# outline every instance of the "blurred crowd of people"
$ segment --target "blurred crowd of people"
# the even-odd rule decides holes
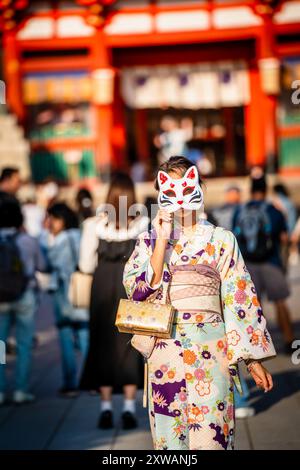
[[[124,392],[124,403],[122,417],[124,430],[136,427],[135,402],[137,386],[142,386],[142,361],[137,352],[129,346],[130,335],[119,335],[114,323],[119,299],[126,296],[122,282],[124,266],[133,250],[137,235],[148,228],[148,217],[126,217],[125,223],[119,212],[119,197],[127,195],[129,205],[136,203],[134,184],[129,176],[119,173],[112,178],[106,202],[115,206],[118,215],[115,228],[109,219],[96,217],[92,194],[84,188],[78,191],[73,209],[60,199],[57,185],[51,181],[37,190],[42,192],[38,205],[34,197],[21,205],[16,196],[22,183],[17,168],[5,168],[0,179],[0,339],[8,344],[10,335],[14,327],[16,342],[16,371],[12,401],[18,405],[36,400],[30,390],[30,370],[35,333],[36,314],[39,306],[41,292],[47,292],[52,301],[54,322],[57,328],[61,355],[62,381],[59,395],[71,398],[77,396],[80,389],[101,394],[101,408],[98,426],[106,430],[113,426],[112,392]],[[78,270],[93,277],[89,306],[78,308],[71,303],[69,292],[72,275]],[[7,402],[5,367],[0,366],[0,406]],[[78,370],[78,351],[85,363],[82,371]],[[130,221],[130,230],[126,230]]]
[[[213,224],[222,226],[233,232],[237,238],[241,250],[257,290],[260,299],[266,294],[269,301],[275,304],[278,322],[281,329],[285,343],[286,353],[291,354],[291,345],[294,339],[289,310],[285,300],[291,295],[286,277],[289,261],[294,259],[294,255],[298,252],[297,248],[298,238],[297,233],[299,222],[297,222],[297,210],[284,185],[276,184],[272,189],[270,198],[267,198],[268,192],[266,177],[260,169],[254,169],[251,176],[250,199],[242,205],[242,196],[240,188],[236,186],[228,187],[225,194],[225,203],[213,209],[207,216]]]
[[[284,341],[284,352],[288,355],[292,353],[292,346],[295,338],[289,308],[286,302],[290,294],[290,290],[287,278],[287,273],[289,262],[293,263],[297,262],[299,237],[298,233],[300,224],[297,220],[297,210],[284,184],[275,184],[270,192],[268,189],[266,177],[260,168],[253,168],[251,175],[250,197],[246,203],[242,203],[242,193],[240,188],[234,184],[226,189],[224,203],[209,212],[208,219],[213,223],[232,231],[235,235],[256,289],[259,300],[265,297],[274,304],[277,317],[277,321],[282,333]],[[244,392],[242,396],[235,394],[236,412],[237,417],[248,417],[254,415],[254,409],[249,405],[248,400],[250,393],[243,374],[239,371]]]
[[[17,168],[4,168],[0,177],[0,340],[7,343],[14,327],[16,340],[16,365],[13,401],[18,404],[32,402],[35,398],[30,392],[30,371],[35,333],[36,314],[39,306],[40,291],[46,291],[52,301],[55,324],[57,328],[61,354],[62,382],[59,394],[65,397],[76,397],[81,389],[100,394],[100,412],[98,426],[104,430],[113,427],[112,392],[124,393],[122,416],[124,430],[137,427],[136,410],[136,389],[142,385],[142,366],[140,357],[129,345],[130,335],[119,335],[114,325],[115,315],[120,298],[126,298],[122,281],[124,266],[133,250],[137,235],[148,228],[150,221],[143,215],[121,217],[118,197],[126,195],[128,199],[128,207],[136,202],[134,183],[126,174],[118,173],[111,178],[106,202],[115,206],[117,216],[114,222],[109,219],[109,214],[96,217],[93,197],[90,191],[84,188],[78,191],[73,207],[60,200],[58,186],[52,181],[37,189],[41,203],[37,204],[36,195],[21,205],[16,196],[22,182]],[[256,169],[251,175],[251,188],[249,201],[242,204],[242,193],[238,186],[227,187],[224,204],[208,212],[207,217],[213,223],[233,231],[236,236],[260,298],[266,294],[269,300],[275,305],[278,323],[283,335],[286,353],[290,354],[294,335],[289,309],[286,301],[290,293],[287,278],[288,260],[296,262],[300,237],[300,218],[287,190],[281,183],[273,186],[271,198],[267,198],[268,190],[266,178],[262,171]],[[90,305],[79,309],[72,304],[68,293],[72,276],[77,271],[92,276]],[[244,397],[237,397],[237,417],[250,416],[254,411],[247,403],[248,391],[243,379]],[[0,406],[8,400],[4,367],[0,365]],[[81,355],[84,363],[82,372],[78,370],[78,351]]]

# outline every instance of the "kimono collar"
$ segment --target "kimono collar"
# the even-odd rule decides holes
[[[192,233],[188,234],[184,234],[182,230],[177,229],[173,230],[167,244],[169,249],[173,247],[178,244],[185,246],[191,242],[195,243],[196,245],[203,244],[211,239],[212,233],[215,227],[215,226],[204,219],[199,219],[198,223],[196,224],[195,229]],[[155,241],[157,237],[154,227],[149,233],[152,249],[154,249]]]
[[[215,227],[205,219],[199,219],[195,226],[193,231],[188,232],[184,233],[184,231],[180,228],[176,228],[172,231],[170,241],[169,239],[169,244],[173,245],[176,244],[179,240],[181,241],[185,240],[187,241],[192,239],[199,238],[199,242],[202,239],[206,238],[206,235],[211,233],[211,230]]]

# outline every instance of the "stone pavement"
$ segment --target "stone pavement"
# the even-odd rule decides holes
[[[57,396],[57,390],[60,385],[60,368],[58,344],[55,329],[52,324],[52,317],[49,305],[49,299],[45,298],[38,315],[38,332],[39,344],[34,353],[34,361],[32,377],[32,389],[38,399],[34,404],[18,407],[8,405],[0,408],[0,449],[12,450],[17,449],[103,449],[107,450],[114,449],[122,450],[129,449],[152,449],[152,444],[148,424],[147,411],[142,409],[140,392],[138,405],[139,429],[131,432],[123,432],[118,423],[114,430],[104,432],[96,428],[99,410],[99,398],[85,393],[74,399],[65,399]],[[277,358],[268,364],[273,375],[275,386],[273,391],[267,395],[252,389],[251,401],[256,409],[255,417],[237,422],[236,448],[248,450],[255,449],[300,449],[300,365],[293,365],[290,358],[280,353],[281,337],[274,321],[273,307],[265,303],[265,314],[269,319],[269,327],[279,354]],[[300,284],[300,266],[291,269],[290,280],[292,295],[290,301],[296,328],[296,335],[300,340],[300,313],[299,306]],[[9,355],[8,366],[8,377],[11,385],[14,358]],[[121,396],[115,396],[115,408],[119,414],[122,401]]]

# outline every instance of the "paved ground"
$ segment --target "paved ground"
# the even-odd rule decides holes
[[[106,432],[100,431],[96,428],[99,409],[99,401],[97,397],[84,394],[75,399],[70,400],[57,397],[56,391],[60,384],[60,370],[59,355],[56,332],[52,325],[52,318],[48,300],[44,299],[38,317],[38,327],[39,345],[34,354],[34,364],[32,378],[32,388],[38,399],[36,403],[20,407],[10,405],[0,408],[0,449],[151,449],[152,445],[149,431],[146,411],[142,409],[140,393],[138,411],[140,426],[138,430],[124,433],[118,425],[113,431]],[[272,306],[265,304],[265,313],[268,317],[271,332],[279,353],[277,358],[268,364],[273,373],[275,388],[273,392],[265,396],[263,393],[252,390],[251,400],[256,409],[256,417],[238,422],[236,445],[237,449],[300,449],[300,365],[293,365],[290,358],[280,353],[281,337],[274,321],[274,316]],[[300,313],[299,306],[300,284],[300,266],[291,270],[290,281],[293,294],[289,302],[291,306],[295,323],[297,336],[300,340]],[[9,381],[11,382],[14,359],[10,356],[8,364]],[[121,410],[121,396],[115,396],[115,410]]]

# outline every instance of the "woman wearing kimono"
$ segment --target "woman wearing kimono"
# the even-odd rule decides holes
[[[234,442],[234,402],[233,389],[234,385],[240,390],[237,363],[244,360],[257,385],[267,391],[273,387],[272,378],[261,362],[276,354],[257,298],[255,289],[241,255],[234,235],[229,231],[211,224],[200,218],[203,205],[203,195],[196,167],[184,157],[172,157],[161,166],[157,177],[156,186],[159,191],[158,201],[160,209],[154,223],[154,230],[140,235],[124,272],[124,284],[129,298],[140,301],[149,299],[164,303],[170,301],[176,310],[171,339],[156,339],[154,348],[148,360],[148,402],[151,430],[155,449],[189,450],[216,449],[232,449]]]

